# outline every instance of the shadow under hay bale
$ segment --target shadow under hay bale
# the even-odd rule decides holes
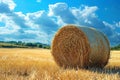
[[[120,75],[120,67],[116,66],[114,67],[112,67],[108,68],[110,67],[106,68],[88,68],[89,71],[95,72],[103,74],[116,74]]]
[[[51,51],[55,61],[60,67],[64,67],[67,68],[67,67],[72,68],[81,68],[94,67],[98,67],[103,68],[108,62],[109,57],[110,53],[110,48],[108,40],[104,34],[92,28],[86,27],[80,27],[73,25],[67,25],[63,27],[56,33],[52,43],[52,51]]]

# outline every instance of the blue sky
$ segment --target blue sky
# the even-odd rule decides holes
[[[120,5],[119,7],[120,0],[75,0],[30,0],[0,0],[0,40],[9,41],[13,40],[16,41],[21,41],[36,42],[40,42],[50,44],[53,37],[56,31],[64,25],[68,24],[85,25],[83,26],[93,27],[102,32],[107,36],[109,40],[111,45],[115,45],[120,44],[120,15],[119,17],[120,11]]]

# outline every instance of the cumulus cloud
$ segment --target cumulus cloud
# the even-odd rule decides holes
[[[4,26],[0,27],[0,40],[16,40],[29,41],[40,42],[50,44],[54,34],[60,27],[66,24],[74,24],[86,26],[95,28],[107,35],[111,43],[111,45],[115,45],[120,42],[120,22],[116,22],[113,24],[111,24],[105,21],[101,21],[97,15],[96,16],[96,12],[99,8],[96,6],[89,6],[83,5],[78,8],[76,7],[70,7],[65,3],[61,3],[51,4],[48,6],[49,10],[48,11],[42,10],[36,12],[23,14],[22,12],[14,12],[14,9],[16,5],[12,0],[0,0],[0,22],[4,23]]]
[[[115,23],[117,27],[120,27],[120,21],[117,23]]]
[[[1,35],[13,33],[18,30],[16,29],[19,29],[19,26],[16,25],[12,19],[8,16],[4,14],[1,14],[0,18],[0,22],[3,22],[4,24],[4,26],[0,27],[0,33]]]
[[[0,4],[5,3],[3,4],[7,4],[10,10],[14,10],[14,9],[16,5],[13,0],[0,0]],[[3,9],[4,9],[4,8],[3,7]]]
[[[2,10],[0,10],[0,22],[4,23],[6,24],[2,27],[0,27],[0,32],[1,30],[0,34],[1,38],[0,40],[15,40],[19,41],[17,40],[28,41],[36,41],[45,43],[50,44],[50,41],[53,34],[54,34],[58,27],[57,23],[52,19],[51,19],[45,11],[40,11],[32,13],[28,13],[24,14],[21,12],[15,12],[11,10],[8,4],[4,2],[5,3],[1,2],[0,5],[1,7],[2,5]]]
[[[111,43],[111,45],[114,45],[120,42],[120,38],[119,40],[120,34],[118,32],[120,31],[120,27],[119,29],[115,27],[119,27],[119,22],[115,24],[110,24],[104,21],[101,21],[98,17],[95,12],[96,12],[97,9],[98,11],[98,7],[96,6],[87,6],[83,5],[78,8],[74,7],[67,7],[69,6],[65,3],[55,3],[57,4],[49,5],[49,16],[56,16],[59,22],[63,23],[63,25],[66,24],[70,24],[68,23],[82,25],[84,26],[93,27],[104,33],[106,35],[107,35]]]
[[[53,20],[49,17],[45,11],[37,11],[39,12],[31,13],[30,13],[27,15],[31,21],[35,24],[39,25],[40,29],[43,31],[44,31],[49,34],[52,33],[58,29],[58,24]]]
[[[63,22],[71,24],[69,23],[75,23],[76,18],[75,17],[70,10],[67,4],[65,3],[57,3],[53,5],[49,5],[49,11],[50,9],[49,16],[51,16],[55,15],[61,18]]]

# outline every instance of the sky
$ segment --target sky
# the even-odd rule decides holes
[[[84,25],[82,26],[92,27],[102,32],[107,36],[111,46],[113,46],[119,44],[120,44],[120,5],[119,7],[120,0],[0,0],[0,41],[15,41],[34,42],[39,42],[47,44],[51,44],[51,42],[56,32],[63,26],[67,24]]]

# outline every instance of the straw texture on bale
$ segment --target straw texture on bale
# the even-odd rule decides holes
[[[96,29],[85,27],[80,27],[73,25],[68,25],[64,26],[56,33],[52,43],[52,51],[51,51],[55,61],[60,67],[63,67],[68,68],[66,67],[74,68],[78,68],[95,67],[104,67],[107,63],[109,58],[110,50],[109,43],[105,35],[100,32],[95,30]]]

